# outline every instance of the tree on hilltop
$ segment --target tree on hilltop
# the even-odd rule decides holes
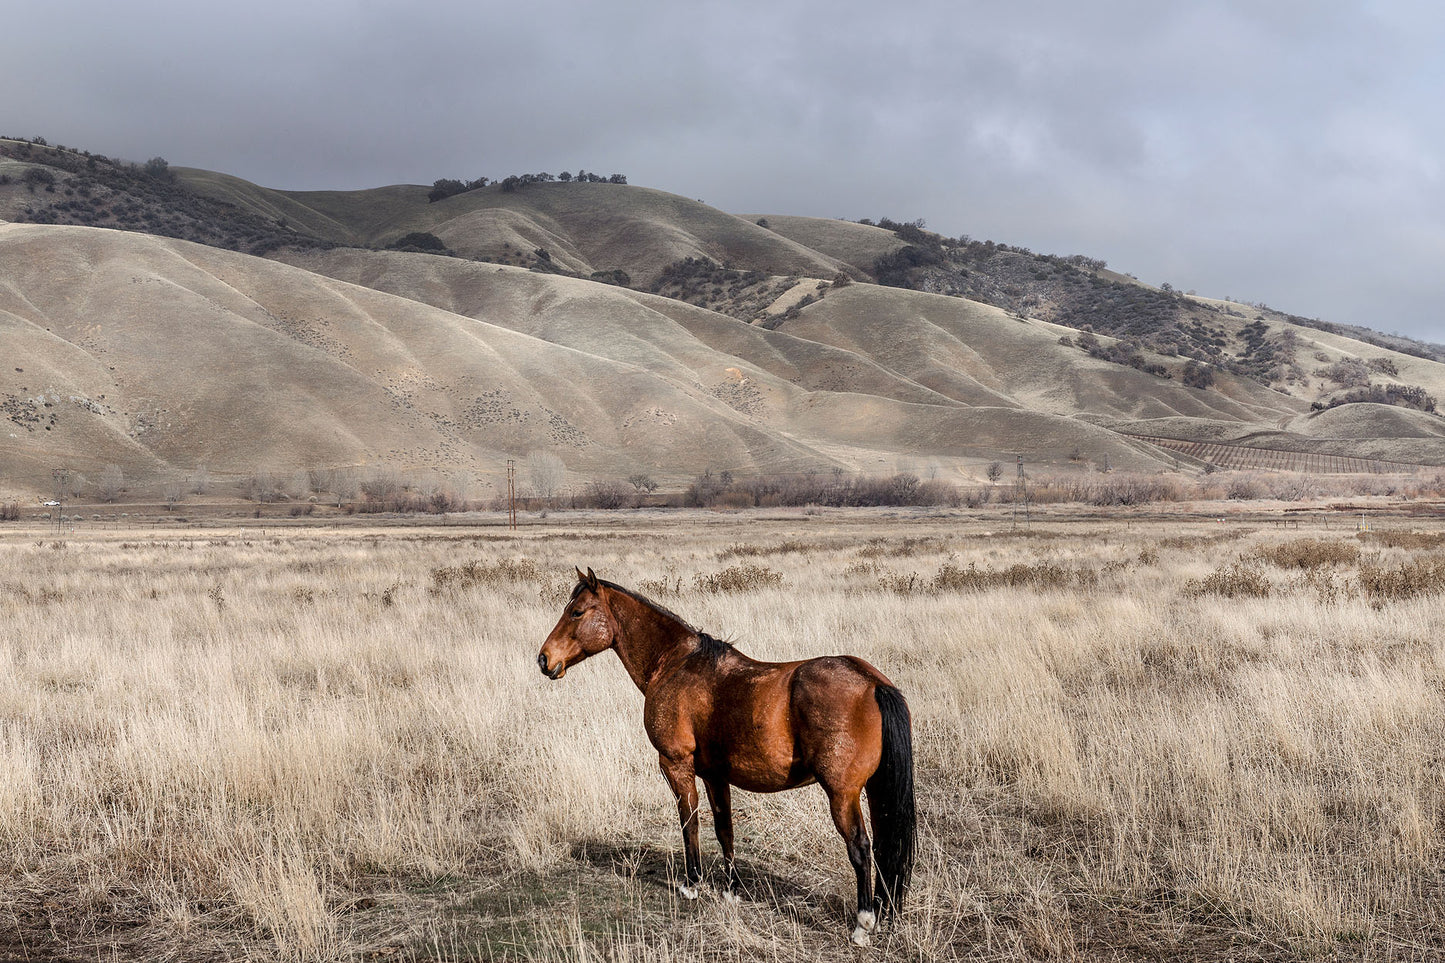
[[[157,180],[166,181],[174,179],[174,173],[170,168],[168,162],[163,157],[157,156],[151,158],[144,163],[142,170],[148,176]]]

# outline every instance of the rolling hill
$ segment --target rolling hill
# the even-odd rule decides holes
[[[453,472],[496,480],[507,459],[548,451],[564,462],[572,484],[644,471],[673,486],[708,468],[740,475],[834,470],[883,474],[928,463],[951,479],[975,478],[989,461],[1022,455],[1032,466],[1173,469],[1182,463],[1178,441],[1445,466],[1445,421],[1428,412],[1366,403],[1327,407],[1360,384],[1404,386],[1431,400],[1445,392],[1445,365],[1411,342],[1406,353],[1276,312],[1151,289],[1085,259],[1047,258],[999,245],[939,239],[914,225],[883,226],[777,215],[734,216],[664,192],[620,184],[540,182],[506,190],[494,185],[429,202],[427,188],[403,185],[356,192],[279,192],[214,172],[123,164],[63,148],[0,140],[0,491],[45,491],[53,465],[67,463],[91,481],[112,464],[141,489],[203,469],[219,479],[344,467]],[[385,249],[410,235],[437,251]]]

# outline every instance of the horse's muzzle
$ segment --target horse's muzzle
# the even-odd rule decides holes
[[[538,660],[538,664],[542,673],[552,680],[556,680],[561,678],[565,671],[565,665],[560,661],[555,669],[549,669],[547,658],[545,653],[539,653]]]

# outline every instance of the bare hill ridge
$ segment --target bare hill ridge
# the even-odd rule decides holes
[[[631,466],[655,471],[707,461],[773,470],[819,461],[817,454],[689,383],[481,322],[257,258],[179,242],[103,230],[9,225],[0,228],[0,257],[12,268],[0,291],[8,367],[0,375],[0,390],[9,418],[3,443],[8,471],[35,478],[61,459],[90,474],[111,462],[142,478],[203,465],[220,475],[330,465],[383,464],[493,471],[501,459],[539,449],[561,451],[571,468],[586,473],[614,473]]]
[[[1445,367],[1423,346],[1314,323],[1265,309],[1156,290],[1083,258],[1052,258],[990,242],[941,239],[916,225],[870,224],[776,215],[735,216],[662,191],[611,183],[531,183],[510,191],[494,185],[429,202],[427,189],[409,184],[356,192],[278,192],[215,172],[134,167],[64,149],[0,140],[0,230],[0,484],[42,490],[53,465],[63,462],[90,476],[113,464],[141,485],[204,467],[220,476],[357,464],[497,476],[508,457],[554,452],[576,481],[646,472],[675,485],[708,468],[743,474],[838,469],[882,474],[928,462],[952,478],[978,477],[988,461],[1022,455],[1035,467],[1177,468],[1180,444],[1196,443],[1428,465],[1445,465],[1445,419],[1401,406],[1445,397]],[[408,251],[377,250],[409,237]]]
[[[409,275],[421,288],[440,284],[452,300],[470,285],[474,318],[285,264],[184,242],[100,229],[6,224],[0,227],[0,322],[8,364],[0,374],[0,394],[7,417],[1,442],[8,477],[41,488],[53,464],[64,461],[91,478],[111,463],[141,484],[202,466],[219,476],[335,465],[381,465],[494,474],[506,458],[550,450],[584,478],[646,470],[673,481],[712,465],[743,473],[827,469],[892,471],[901,458],[978,459],[1007,445],[1040,462],[1060,458],[1056,448],[1083,435],[1117,464],[1149,468],[1157,462],[1113,433],[1034,412],[970,408],[931,394],[860,357],[668,303],[682,321],[649,307],[663,301],[605,285],[423,255],[337,253]],[[851,367],[861,374],[844,391],[809,387],[785,375],[820,367],[843,379]],[[708,344],[710,337],[732,345],[728,352]]]
[[[336,243],[383,246],[413,232],[433,233],[458,255],[492,261],[515,261],[520,267],[536,264],[536,251],[545,250],[551,265],[584,276],[621,269],[637,281],[652,282],[668,264],[690,257],[704,258],[742,270],[827,277],[848,269],[847,264],[746,220],[673,194],[641,187],[600,183],[539,183],[509,192],[495,185],[428,203],[426,187],[399,186],[352,192],[273,192],[241,180],[184,168],[179,172],[182,182],[211,197],[306,226],[317,236]]]

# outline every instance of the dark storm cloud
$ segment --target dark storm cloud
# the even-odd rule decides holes
[[[0,83],[14,95],[3,128],[137,159],[160,154],[176,164],[214,168],[281,189],[347,188],[582,167],[687,195],[735,212],[926,218],[931,228],[1061,253],[1090,253],[1145,279],[1445,341],[1439,265],[1445,252],[1445,198],[1439,165],[1445,138],[1435,120],[1445,77],[1439,56],[1445,17],[1434,5],[1260,0],[1162,4],[1156,2],[822,3],[407,4],[356,1],[283,4],[67,4],[65,17],[33,3],[9,11]]]

